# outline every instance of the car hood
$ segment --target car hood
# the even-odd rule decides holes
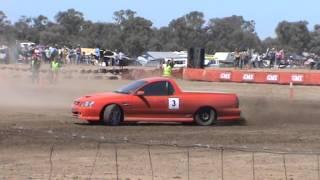
[[[81,97],[76,100],[79,101],[85,101],[98,99],[103,97],[104,98],[118,98],[126,96],[128,96],[128,94],[124,94],[112,92],[104,92],[100,93],[95,93],[86,95]]]

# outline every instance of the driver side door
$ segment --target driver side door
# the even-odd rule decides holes
[[[179,111],[179,107],[182,105],[179,101],[179,98],[174,97],[174,90],[170,82],[166,81],[158,81],[160,82],[155,82],[148,84],[137,91],[143,92],[143,95],[137,95],[133,97],[133,105],[129,116],[143,119],[144,118],[156,118],[154,119],[161,118],[170,118],[175,111]]]

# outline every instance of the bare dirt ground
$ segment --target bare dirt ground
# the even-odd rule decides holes
[[[236,92],[239,96],[242,114],[246,121],[245,123],[226,124],[222,123],[212,127],[203,127],[170,123],[166,124],[145,124],[131,125],[127,124],[117,127],[112,127],[88,124],[71,117],[70,107],[75,98],[89,93],[114,90],[131,81],[125,80],[94,79],[76,72],[71,79],[61,77],[60,81],[54,85],[48,83],[45,72],[41,74],[42,79],[40,84],[32,84],[30,78],[31,73],[27,71],[19,71],[12,69],[4,69],[0,68],[0,179],[117,179],[117,174],[119,179],[189,179],[264,179],[287,179],[305,179],[318,179],[318,163],[316,154],[320,148],[320,87],[312,86],[294,86],[294,97],[290,101],[289,94],[289,86],[277,85],[195,82],[178,80],[178,84],[185,90]],[[159,146],[154,144],[170,145],[175,144],[179,146],[199,144],[226,148],[223,155],[223,166],[221,162],[221,151],[205,148],[184,148],[172,146]],[[282,154],[270,154],[262,151],[280,152],[301,152],[314,154],[286,154],[284,167]],[[256,152],[254,156],[254,167],[252,159],[252,153],[231,150],[230,148],[242,149]],[[153,144],[150,148],[150,155],[147,146],[138,144]],[[111,142],[130,142],[115,144]],[[150,163],[151,156],[152,167]]]

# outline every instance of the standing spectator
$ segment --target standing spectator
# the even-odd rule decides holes
[[[239,67],[240,59],[241,55],[239,50],[237,47],[234,53],[234,58],[235,56],[234,63],[234,67],[237,68]]]
[[[285,54],[283,49],[281,49],[280,52],[281,58],[282,60],[285,59]]]
[[[311,54],[304,63],[305,68],[306,67],[309,67],[310,69],[314,69],[314,67],[316,63],[313,56]]]
[[[52,62],[56,57],[57,55],[58,57],[58,51],[56,47],[58,45],[52,47],[52,46],[49,47],[50,55],[50,62]]]
[[[278,66],[279,66],[282,59],[282,51],[280,50],[278,51],[276,51],[275,56],[275,65]]]
[[[45,62],[45,46],[40,46],[38,49],[40,54],[40,58],[42,62]]]
[[[58,52],[58,59],[61,64],[64,64],[63,53],[63,49],[59,47],[57,50]]]
[[[172,60],[168,60],[166,64],[164,64],[162,68],[163,68],[163,76],[167,77],[171,77],[172,75],[172,69],[174,66],[174,62]]]
[[[106,64],[107,67],[109,65],[114,66],[115,64],[115,58],[117,58],[117,54],[112,52],[113,51],[105,50],[104,53],[104,60]]]
[[[245,64],[246,66],[245,62],[247,57],[246,52],[244,49],[240,54],[239,68],[242,69]]]
[[[98,46],[95,50],[95,58],[98,62],[100,59],[100,49]]]
[[[122,69],[123,69],[125,59],[124,61],[124,58],[125,56],[123,52],[120,51],[118,54],[118,64],[121,70]]]
[[[13,50],[15,62],[16,64],[19,63],[20,55],[21,57],[20,52],[20,46],[17,46],[17,44]]]
[[[319,55],[316,55],[315,59],[316,59],[315,69],[318,70],[320,70],[320,62]]]
[[[68,53],[68,56],[71,64],[75,64],[76,62],[76,57],[75,59],[76,54],[75,56],[75,51],[72,46],[71,46]]]
[[[68,50],[66,46],[64,46],[62,50],[62,60],[64,64],[67,64],[71,62],[68,62],[68,57],[67,59],[68,55]]]
[[[101,61],[105,61],[104,56],[104,52],[105,50],[100,47],[99,50],[100,48],[100,56],[99,56]],[[108,66],[107,63],[106,66]],[[100,62],[100,61],[99,60],[99,62]]]
[[[40,54],[36,52],[35,52],[32,58],[31,64],[32,76],[32,82],[35,83],[39,83],[40,79],[39,76],[39,72],[41,63]]]
[[[260,57],[258,53],[256,52],[254,52],[251,57],[250,60],[250,67],[253,68],[251,67],[256,68],[260,67],[258,65],[258,64],[260,60],[259,59]]]
[[[249,69],[250,63],[249,65],[252,55],[252,53],[250,49],[249,48],[245,51],[244,52],[245,56],[244,54],[244,65],[245,69]]]
[[[23,63],[27,64],[28,60],[28,48],[27,44],[25,44],[21,47],[20,51],[22,62]]]
[[[9,54],[9,49],[8,46],[5,50],[6,57],[5,58],[5,64],[9,64],[10,63]]]
[[[109,51],[105,49],[105,50],[100,51],[102,50],[99,51],[104,53],[103,54],[102,57],[103,55],[103,60],[102,65],[104,62],[105,66],[107,66],[111,65],[111,60],[109,52],[111,51]]]
[[[81,61],[84,63],[89,64],[89,58],[87,57],[85,52],[84,51],[82,52]]]
[[[32,62],[32,57],[34,53],[35,48],[35,44],[31,44],[30,46],[27,46],[27,62],[26,63],[28,64]]]
[[[48,46],[46,46],[44,51],[45,53],[45,62],[48,63],[50,62],[51,57],[51,53]]]
[[[290,68],[293,68],[294,64],[294,61],[293,56],[290,55],[288,59],[288,61]]]
[[[117,48],[114,52],[113,58],[111,60],[111,65],[114,66],[118,64],[119,59],[118,55],[118,51]]]
[[[81,53],[82,55],[81,51],[81,47],[79,43],[76,49],[76,63],[79,64],[81,63]]]
[[[59,70],[61,65],[60,64],[56,58],[55,57],[51,63],[51,83],[56,83],[58,80],[59,74]]]
[[[272,48],[270,52],[269,51],[270,63],[269,67],[270,69],[274,67],[275,59],[275,48]]]

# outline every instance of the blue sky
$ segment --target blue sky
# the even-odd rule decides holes
[[[113,22],[113,12],[123,9],[130,9],[138,13],[136,14],[152,21],[155,27],[167,26],[171,20],[182,16],[192,11],[199,11],[204,13],[206,19],[224,17],[234,15],[241,15],[247,20],[255,20],[256,24],[256,30],[260,38],[264,39],[269,36],[275,37],[275,28],[280,21],[285,20],[290,21],[307,20],[309,23],[309,29],[312,30],[315,24],[320,24],[320,0],[266,0],[213,0],[150,0],[0,0],[0,10],[4,11],[10,20],[14,22],[18,20],[23,15],[34,17],[41,14],[46,16],[53,20],[56,13],[60,11],[64,11],[70,8],[73,8],[84,13],[86,19],[96,22]]]

